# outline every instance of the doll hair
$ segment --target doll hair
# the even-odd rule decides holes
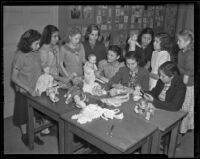
[[[181,31],[176,35],[182,37],[185,41],[189,40],[190,41],[190,45],[192,45],[193,47],[194,43],[194,34],[192,30],[190,29],[185,29]]]
[[[28,52],[32,51],[31,44],[32,46],[32,43],[40,39],[41,38],[41,34],[36,30],[32,29],[27,30],[25,33],[22,34],[22,35],[17,46],[18,50],[22,51],[24,53],[30,53]]]
[[[93,30],[99,31],[98,32],[98,36],[100,36],[100,31],[99,27],[95,24],[90,24],[92,25],[89,25],[86,31],[85,36],[85,40],[88,41],[89,39],[89,34],[91,34]]]
[[[180,73],[176,63],[171,61],[168,61],[164,63],[159,67],[159,71],[161,71],[161,70],[169,77],[175,76],[176,75],[180,75]]]
[[[152,39],[149,45],[152,44],[153,44],[154,36],[154,32],[152,28],[144,28],[141,32],[138,37],[138,40],[137,40],[140,45],[141,45],[141,41],[143,33],[144,34],[150,34],[152,38]]]
[[[52,25],[49,25],[45,26],[45,28],[43,30],[41,38],[40,45],[41,46],[44,44],[50,44],[51,40],[51,37],[54,32],[59,32],[59,30],[56,26]]]
[[[165,50],[169,52],[171,51],[171,39],[170,35],[164,32],[160,32],[162,33],[158,33],[154,36],[160,40],[160,45],[161,51]]]
[[[96,57],[96,55],[92,53],[93,54],[89,54],[88,56],[88,60],[92,57]]]

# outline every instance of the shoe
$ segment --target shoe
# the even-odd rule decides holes
[[[43,130],[42,129],[41,134],[45,134],[45,135],[50,133],[50,130],[47,128]]]
[[[56,130],[52,128],[49,129],[50,132],[47,134],[46,134],[42,132],[40,132],[40,136],[44,137],[45,136],[56,136]]]
[[[28,138],[27,134],[22,134],[21,139],[24,144],[24,145],[28,147],[29,146],[28,142]]]
[[[44,141],[39,138],[39,137],[35,135],[34,140],[35,143],[39,145],[44,145]]]

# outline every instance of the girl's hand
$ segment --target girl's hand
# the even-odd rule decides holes
[[[120,84],[113,84],[113,87],[117,89],[124,89],[124,86]]]
[[[153,96],[152,96],[149,94],[145,93],[144,96],[145,99],[152,102],[154,100]]]

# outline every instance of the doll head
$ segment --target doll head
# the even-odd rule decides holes
[[[96,64],[96,56],[94,54],[90,54],[88,57],[88,61],[92,64]]]
[[[49,74],[50,68],[49,67],[45,67],[44,70],[45,73]]]

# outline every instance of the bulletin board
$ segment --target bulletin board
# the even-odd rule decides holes
[[[174,5],[167,5],[166,9],[165,22],[165,29],[170,35],[174,35],[176,31],[177,18],[178,10],[178,6]]]
[[[67,12],[68,16],[67,23],[68,24],[67,28],[70,28],[72,26],[76,26],[80,28],[82,32],[82,35],[84,35],[88,25],[93,24],[97,24],[101,30],[101,35],[99,38],[100,41],[104,42],[107,47],[110,44],[115,44],[123,46],[124,45],[128,35],[131,30],[136,30],[134,31],[140,32],[144,28],[148,27],[153,28],[154,32],[165,31],[172,35],[175,33],[178,6],[176,5],[117,5],[96,5],[91,6],[87,5],[82,5],[80,6],[67,6]]]
[[[165,19],[164,21],[165,15],[165,11],[166,7],[163,5],[158,5],[160,6],[155,6],[154,22],[154,27],[153,27],[155,32],[165,31],[164,30],[164,25]]]

